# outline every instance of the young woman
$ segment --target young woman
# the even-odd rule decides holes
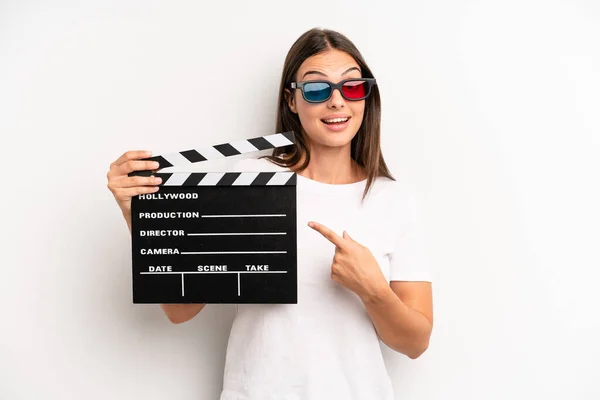
[[[298,304],[239,304],[229,339],[221,400],[393,399],[392,387],[382,357],[380,342],[413,359],[419,357],[428,347],[433,324],[431,279],[423,244],[423,235],[416,192],[407,185],[394,180],[387,168],[380,149],[380,99],[376,80],[357,48],[342,34],[330,30],[312,29],[301,36],[292,46],[285,60],[280,88],[276,132],[295,131],[296,145],[273,150],[273,155],[237,162],[236,171],[291,170],[297,172],[297,196]],[[159,182],[150,178],[126,176],[131,171],[156,169],[157,165],[140,159],[150,156],[142,151],[129,151],[111,164],[107,182],[131,230],[131,196],[155,192]],[[162,309],[172,323],[181,323],[191,319],[203,309],[204,304],[163,304]]]

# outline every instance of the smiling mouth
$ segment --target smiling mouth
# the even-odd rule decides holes
[[[346,117],[342,118],[325,119],[321,119],[322,122],[328,125],[333,125],[347,123],[345,122],[349,121],[350,117]]]

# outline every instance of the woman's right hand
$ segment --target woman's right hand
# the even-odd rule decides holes
[[[151,152],[138,150],[136,151],[129,151],[120,156],[117,160],[111,163],[107,176],[108,182],[107,187],[112,193],[123,213],[123,214],[129,225],[131,218],[131,198],[137,195],[157,192],[159,190],[157,185],[161,183],[161,179],[157,177],[129,176],[127,175],[133,171],[156,170],[159,166],[158,162],[152,161],[141,161],[140,159],[151,157]]]

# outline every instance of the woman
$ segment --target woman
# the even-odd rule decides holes
[[[295,131],[296,145],[273,150],[273,155],[237,162],[236,171],[291,170],[297,172],[298,266],[298,304],[239,304],[229,339],[221,400],[312,399],[393,399],[392,387],[383,360],[379,341],[414,360],[427,349],[433,325],[432,292],[415,192],[392,178],[380,151],[380,96],[373,74],[352,42],[341,34],[330,30],[312,29],[304,34],[294,43],[285,60],[280,88],[276,132]],[[138,160],[150,156],[140,150],[126,153],[113,163],[108,174],[108,183],[131,230],[130,198],[138,194],[155,192],[159,182],[151,178],[127,177],[130,171],[157,169],[151,162]],[[173,324],[191,319],[203,309],[204,304],[163,304],[162,309]]]

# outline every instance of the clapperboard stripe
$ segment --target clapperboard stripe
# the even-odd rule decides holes
[[[291,145],[295,143],[292,130],[291,132],[280,133],[248,139],[241,140],[229,143],[225,143],[199,149],[193,149],[155,156],[145,159],[146,160],[159,162],[159,169],[182,165],[188,165],[200,162],[214,160],[237,155],[280,147]],[[137,171],[129,175],[147,175],[147,173]]]
[[[279,185],[283,186],[296,184],[296,176],[294,172],[210,172],[209,173],[199,172],[154,173],[153,175],[162,179],[160,186],[256,186]]]

